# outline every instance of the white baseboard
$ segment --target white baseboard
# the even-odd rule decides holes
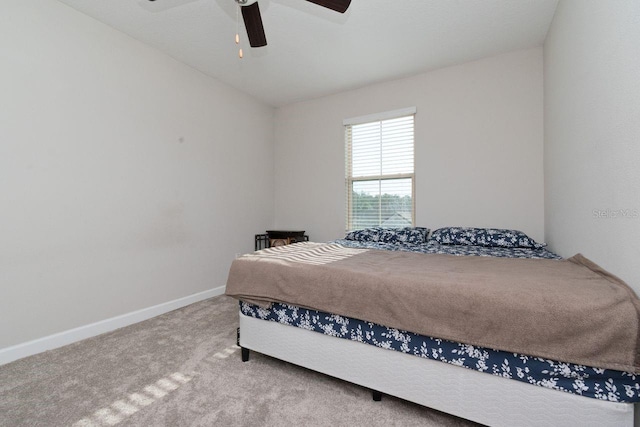
[[[97,322],[72,329],[6,348],[0,349],[0,365],[6,364],[15,360],[67,345],[75,342],[111,331],[152,318],[176,309],[210,298],[224,294],[226,288],[222,286],[174,300]]]

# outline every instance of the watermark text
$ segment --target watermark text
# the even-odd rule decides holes
[[[640,218],[640,209],[630,209],[593,209],[592,212],[593,217],[597,219],[636,219]]]

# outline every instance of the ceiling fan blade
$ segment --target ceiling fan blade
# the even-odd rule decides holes
[[[352,0],[306,0],[316,4],[333,10],[340,13],[344,13],[348,8]]]
[[[249,41],[251,47],[261,47],[267,45],[267,43],[258,3],[257,2],[247,6],[242,6],[241,8],[246,30]]]

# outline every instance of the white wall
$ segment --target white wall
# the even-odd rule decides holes
[[[577,0],[571,1],[561,0],[544,46],[545,72],[545,154],[546,235],[552,249],[566,257],[580,252],[626,281],[640,293],[640,174],[640,3],[636,0]]]
[[[0,235],[0,349],[5,347],[225,285],[229,266],[236,253],[253,250],[253,233],[273,225],[273,172],[263,165],[273,163],[273,109],[53,0],[4,0],[0,16]]]
[[[307,230],[312,240],[323,241],[343,237],[345,228],[344,146],[342,119],[414,106],[418,107],[415,126],[416,148],[416,225],[436,228],[449,225],[488,226],[520,229],[541,242],[544,236],[543,179],[543,48],[535,48],[484,59],[423,74],[280,108],[276,112],[275,180],[276,196],[275,218],[277,227]]]

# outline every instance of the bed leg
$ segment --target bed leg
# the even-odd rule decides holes
[[[241,348],[241,356],[242,362],[247,362],[249,359],[249,349],[242,347]],[[236,345],[240,347],[240,329],[238,326],[237,331],[237,336]]]
[[[378,402],[382,400],[382,392],[378,391],[372,390],[372,394],[373,400]]]

